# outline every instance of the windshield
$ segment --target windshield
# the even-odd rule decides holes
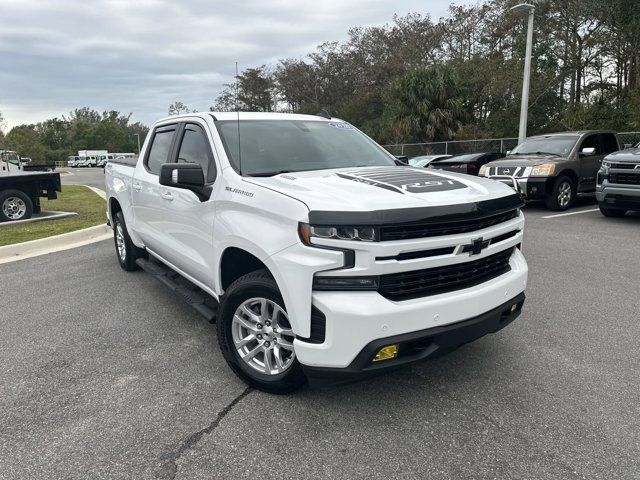
[[[5,152],[4,152],[1,156],[3,160],[10,163],[15,165],[19,165],[20,161],[20,157],[19,156],[16,152],[9,151]]]
[[[242,120],[238,123],[234,120],[215,122],[229,158],[236,171],[242,171],[242,175],[274,175],[278,173],[364,166],[384,166],[395,165],[394,159],[380,147],[354,128],[343,122],[333,122],[297,120]],[[240,155],[238,155],[238,125],[240,129]],[[239,168],[241,158],[242,168]]]
[[[512,150],[511,155],[546,153],[561,156],[568,156],[568,155],[578,140],[578,136],[568,135],[564,136],[556,136],[534,137],[527,139]]]

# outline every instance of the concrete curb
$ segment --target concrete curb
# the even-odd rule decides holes
[[[20,220],[8,222],[4,222],[0,223],[0,228],[4,227],[8,227],[25,224],[50,220],[54,220],[76,216],[79,214],[75,212],[51,211],[44,211],[40,214],[36,214],[32,217],[28,219],[24,220]]]
[[[0,247],[0,264],[7,263],[24,259],[75,248],[111,238],[113,234],[111,228],[105,224],[50,237]]]

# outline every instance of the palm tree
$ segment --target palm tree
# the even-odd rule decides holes
[[[391,127],[397,139],[422,142],[445,140],[450,140],[461,125],[463,114],[463,105],[453,73],[448,67],[438,68],[421,68],[414,70],[399,78],[392,85],[388,95],[387,116]]]

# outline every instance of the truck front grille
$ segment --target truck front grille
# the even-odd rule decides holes
[[[636,164],[628,163],[612,163],[610,167],[616,169],[634,169],[636,166]]]
[[[622,184],[636,185],[640,185],[640,173],[629,173],[611,172],[609,175],[609,180],[611,183]]]
[[[458,264],[420,270],[385,275],[381,275],[378,292],[388,299],[397,301],[449,292],[468,288],[488,281],[510,271],[509,260],[513,253],[515,247],[511,248],[475,261]]]
[[[448,221],[440,223],[422,222],[414,222],[410,223],[389,225],[380,227],[380,241],[402,240],[456,234],[472,232],[502,223],[517,217],[518,215],[518,208],[507,212],[482,218],[458,221]]]

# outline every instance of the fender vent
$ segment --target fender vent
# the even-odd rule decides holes
[[[299,337],[298,338],[303,341],[309,343],[320,344],[324,343],[325,339],[326,329],[326,317],[319,309],[312,305],[311,314],[311,332],[309,338]]]

